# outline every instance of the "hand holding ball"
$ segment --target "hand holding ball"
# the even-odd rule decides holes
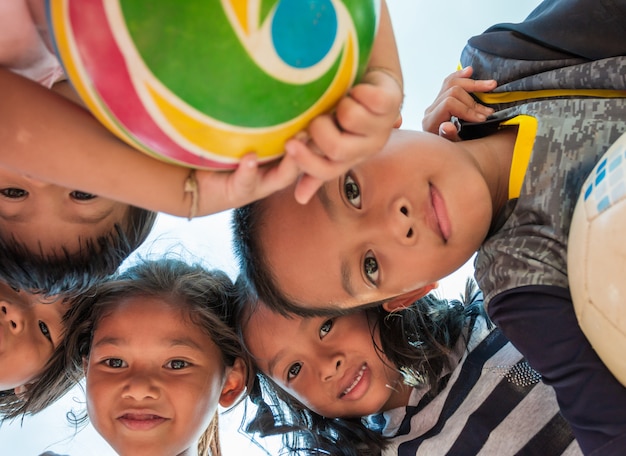
[[[195,0],[173,1],[129,0],[48,0],[50,24],[58,54],[70,81],[93,114],[113,133],[132,146],[161,159],[196,168],[234,169],[243,155],[254,151],[262,163],[282,156],[285,141],[306,127],[312,118],[332,109],[365,69],[376,33],[379,0],[274,0]]]

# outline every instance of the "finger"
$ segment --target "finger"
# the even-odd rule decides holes
[[[326,179],[334,175],[333,164],[325,157],[320,153],[314,152],[314,144],[311,140],[306,144],[293,138],[286,143],[285,148],[287,153],[297,164],[300,170],[309,175],[322,179]]]
[[[388,90],[384,87],[368,84],[359,84],[351,88],[349,98],[354,100],[368,111],[376,115],[386,115],[390,114],[395,116],[399,111],[402,100],[402,95],[397,89],[395,83],[392,87],[393,90]]]
[[[448,96],[442,105],[446,105],[447,104],[448,110],[451,114],[469,121],[481,121],[485,118],[493,113],[493,109],[480,103],[466,91],[459,87],[452,87],[448,93]],[[474,112],[482,118],[469,118],[474,116]]]
[[[323,185],[324,181],[311,176],[304,173],[299,179],[295,187],[294,194],[296,201],[300,204],[307,204],[319,189]]]
[[[347,96],[338,103],[335,109],[334,117],[330,116],[324,120],[310,123],[308,130],[312,137],[316,134],[313,132],[333,128],[328,124],[331,119],[339,131],[355,134],[362,134],[371,128],[372,119],[376,118],[367,108],[355,99]],[[336,132],[332,136],[337,137]]]
[[[242,157],[239,165],[230,177],[229,182],[230,193],[235,201],[237,201],[244,196],[253,193],[256,183],[258,172],[258,164],[256,156],[253,152]]]
[[[324,157],[328,160],[344,160],[349,153],[346,147],[347,139],[359,135],[359,133],[345,130],[341,127],[334,116],[327,115],[317,117],[309,124],[308,131],[310,138],[307,144],[308,148],[317,156],[310,159],[319,159],[319,157]],[[318,160],[314,160],[321,164],[322,162]]]
[[[260,168],[259,174],[261,181],[259,186],[263,196],[264,196],[286,187],[294,182],[300,173],[300,169],[293,157],[285,154],[279,161],[271,164],[265,165]]]
[[[447,121],[453,116],[472,122],[480,122],[485,121],[487,117],[493,113],[493,109],[482,105],[478,103],[466,93],[467,97],[449,97],[440,103],[424,116],[422,120],[422,130],[437,134],[440,124]]]
[[[456,142],[460,141],[461,139],[458,134],[457,128],[455,124],[451,122],[443,122],[439,127],[439,136],[443,137],[451,141]]]

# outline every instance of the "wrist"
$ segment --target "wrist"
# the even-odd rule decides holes
[[[404,98],[404,94],[403,83],[402,78],[390,69],[385,67],[379,66],[371,66],[366,69],[363,79],[367,82],[369,78],[375,83],[378,75],[383,75],[392,80],[399,89]]]

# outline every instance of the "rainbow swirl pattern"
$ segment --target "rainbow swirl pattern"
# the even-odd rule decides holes
[[[363,72],[375,37],[380,0],[47,0],[48,13],[57,53],[71,82],[89,109],[109,130],[135,148],[161,159],[196,168],[233,169],[244,154],[254,151],[263,163],[282,155],[285,141],[307,126],[312,118],[331,109]]]

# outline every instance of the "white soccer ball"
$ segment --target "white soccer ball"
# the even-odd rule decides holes
[[[568,269],[569,283],[576,314],[581,328],[603,362],[621,383],[626,385],[626,297],[626,135],[625,133],[610,147],[586,180],[575,209],[570,230],[568,249]]]

